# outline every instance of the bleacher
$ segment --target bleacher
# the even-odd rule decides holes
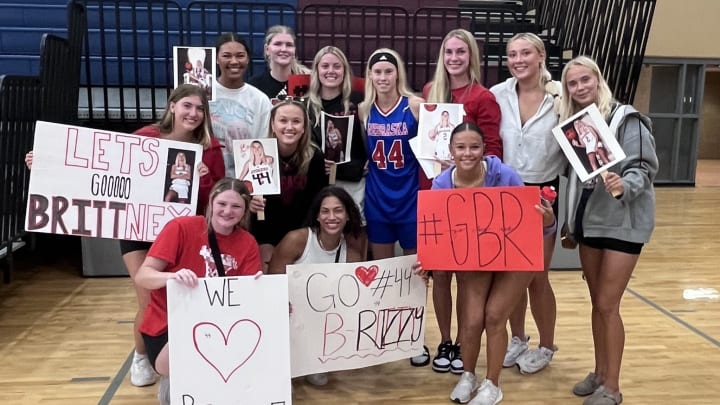
[[[557,79],[567,57],[586,53],[597,60],[617,99],[628,102],[633,100],[656,0],[425,0],[347,1],[340,5],[331,1],[243,1],[125,0],[26,0],[0,1],[0,76],[0,150],[0,173],[4,181],[0,186],[0,257],[6,256],[5,267],[11,267],[13,245],[18,247],[22,237],[28,176],[21,158],[31,145],[35,119],[40,119],[129,132],[156,119],[162,113],[173,81],[171,59],[173,45],[213,45],[218,34],[233,30],[247,39],[253,56],[248,75],[264,68],[263,43],[266,29],[279,23],[295,28],[298,35],[298,59],[309,65],[316,50],[326,45],[336,45],[347,53],[356,76],[362,74],[371,51],[380,47],[396,48],[406,61],[410,85],[417,91],[433,74],[442,37],[453,28],[463,27],[474,33],[481,51],[484,85],[489,86],[508,76],[504,54],[506,42],[514,33],[532,31],[546,41],[548,67]]]

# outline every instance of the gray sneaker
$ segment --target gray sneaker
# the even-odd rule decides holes
[[[521,374],[527,375],[536,373],[542,370],[550,364],[557,348],[555,345],[552,350],[545,347],[540,347],[537,349],[529,349],[517,358],[516,362]]]
[[[619,405],[623,403],[623,398],[621,393],[612,393],[606,388],[602,385],[600,385],[597,390],[583,401],[583,405]]]
[[[528,350],[529,335],[524,340],[517,336],[513,336],[507,348],[503,363],[503,367],[507,368],[515,366],[518,358],[526,351]]]
[[[458,382],[452,392],[450,396],[451,400],[457,403],[465,404],[471,400],[472,396],[478,387],[478,382],[476,377],[474,373],[470,372],[463,372]]]
[[[412,366],[417,367],[422,367],[428,365],[430,361],[430,357],[429,350],[427,346],[423,346],[423,352],[419,355],[410,358],[410,362]]]
[[[326,373],[318,373],[316,374],[311,374],[306,376],[306,381],[315,386],[323,386],[327,385],[329,379],[328,378],[328,374]]]
[[[158,388],[158,400],[160,405],[171,405],[170,396],[170,385],[168,376],[161,376],[159,381]]]
[[[572,391],[575,395],[580,396],[587,396],[592,394],[599,388],[601,384],[596,380],[596,376],[594,372],[590,372],[583,380],[575,384]]]

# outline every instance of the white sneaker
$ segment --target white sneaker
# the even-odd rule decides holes
[[[171,405],[170,396],[170,385],[168,376],[161,376],[160,381],[158,385],[158,400],[160,405]]]
[[[328,377],[327,373],[320,373],[316,374],[311,374],[306,376],[306,381],[307,381],[311,384],[317,386],[323,386],[327,384],[328,382]]]
[[[157,383],[157,375],[150,364],[146,355],[135,353],[134,356],[130,371],[130,376],[131,384],[138,387],[148,386]]]
[[[450,372],[454,374],[459,375],[464,372],[464,363],[462,359],[461,346],[458,344],[453,345],[452,352],[452,359],[450,365]]]
[[[517,360],[522,354],[528,350],[529,335],[524,340],[516,336],[513,336],[508,346],[506,354],[503,363],[503,367],[507,368],[516,365]]]
[[[549,365],[557,348],[555,346],[553,350],[543,347],[539,347],[538,349],[528,350],[519,357],[516,362],[520,370],[521,374],[533,374],[540,371]]]
[[[450,399],[455,402],[463,404],[467,403],[471,398],[473,393],[477,390],[478,384],[477,378],[474,373],[467,371],[462,373],[460,378],[458,382],[450,395]]]
[[[503,395],[501,389],[493,384],[489,379],[485,379],[480,386],[476,395],[468,405],[495,405],[501,402],[503,398]]]

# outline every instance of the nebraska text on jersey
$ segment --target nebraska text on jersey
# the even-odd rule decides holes
[[[409,131],[406,122],[399,122],[397,123],[389,123],[385,124],[379,123],[368,123],[367,134],[370,136],[387,136],[404,135],[408,135]]]

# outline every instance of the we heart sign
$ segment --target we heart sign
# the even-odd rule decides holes
[[[173,404],[291,404],[289,334],[287,279],[286,275],[265,275],[256,280],[252,277],[229,277],[200,279],[197,288],[188,288],[170,279],[167,286],[168,299],[171,395]]]
[[[292,265],[287,267],[290,300],[293,310],[290,320],[292,372],[293,377],[315,373],[360,368],[408,358],[421,353],[424,342],[425,322],[426,286],[424,281],[411,270],[417,259],[415,255],[360,263],[344,263]]]

